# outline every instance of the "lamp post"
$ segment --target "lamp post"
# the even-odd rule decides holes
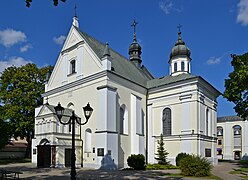
[[[69,120],[67,122],[63,122],[62,119],[62,118],[64,114],[64,109],[59,102],[58,105],[55,107],[54,108],[57,116],[61,124],[65,125],[70,124],[72,125],[72,145],[71,162],[71,171],[70,176],[71,174],[71,180],[76,180],[76,168],[75,164],[76,162],[75,145],[75,123],[77,123],[80,125],[85,125],[88,121],[93,111],[92,107],[91,109],[89,102],[85,107],[83,107],[84,114],[86,119],[87,120],[83,123],[80,122],[78,117],[76,116],[74,111],[72,111],[72,115],[71,115]]]

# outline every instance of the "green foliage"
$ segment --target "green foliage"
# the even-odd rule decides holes
[[[161,133],[160,138],[160,140],[158,140],[157,152],[158,153],[154,155],[158,156],[154,158],[157,160],[158,160],[158,164],[164,165],[170,163],[168,162],[167,161],[167,155],[169,154],[164,148],[163,136]]]
[[[176,169],[178,168],[170,164],[163,165],[159,164],[147,164],[146,169],[149,170],[163,170],[172,169]]]
[[[181,159],[179,169],[180,167],[182,175],[189,176],[193,176],[200,177],[209,176],[211,171],[212,167],[210,163],[206,158],[203,158],[199,156],[193,155],[189,155]]]
[[[188,156],[189,156],[189,154],[181,152],[182,153],[179,153],[176,157],[176,166],[179,166],[180,165],[180,161],[184,158]]]
[[[8,131],[9,128],[10,130],[10,128],[7,122],[6,122],[1,119],[0,120],[0,151],[3,147],[4,148],[8,141],[11,137],[11,131]]]
[[[27,8],[28,6],[29,8],[33,0],[25,0]],[[58,4],[58,1],[60,0],[53,0],[54,7],[55,6],[59,5]],[[65,2],[67,0],[61,0],[59,1]]]
[[[240,56],[234,55],[231,55],[233,59],[231,63],[234,69],[229,75],[229,78],[225,80],[225,91],[223,96],[235,104],[234,108],[238,115],[242,117],[243,118],[247,118],[248,116],[248,65],[248,53],[246,53]]]
[[[128,157],[127,161],[128,165],[129,166],[136,170],[144,170],[146,169],[145,162],[145,158],[143,154],[137,154],[139,155],[132,154],[132,155]]]
[[[34,124],[35,108],[43,104],[43,101],[41,95],[44,91],[44,85],[46,81],[47,77],[47,73],[53,70],[51,66],[44,67],[39,69],[35,64],[27,64],[27,65],[19,67],[12,66],[5,69],[2,73],[0,77],[0,100],[3,105],[2,110],[2,118],[4,122],[7,122],[7,126],[4,132],[10,132],[15,138],[17,137],[24,138],[24,136],[29,143],[33,135],[34,128]]]

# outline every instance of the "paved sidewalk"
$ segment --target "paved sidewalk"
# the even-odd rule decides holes
[[[229,174],[230,171],[233,171],[234,168],[238,168],[239,166],[238,167],[237,163],[223,162],[219,162],[217,166],[216,165],[212,171],[212,174],[221,178],[224,180],[239,180],[241,179],[238,175],[234,174]]]
[[[77,180],[86,179],[92,180],[99,179],[113,179],[117,180],[121,179],[144,180],[142,179],[149,180],[161,179],[180,180],[196,180],[202,178],[186,178],[176,177],[165,175],[169,173],[174,174],[179,174],[181,170],[175,169],[177,170],[160,170],[154,171],[150,170],[144,171],[133,171],[128,170],[116,171],[108,171],[98,170],[92,169],[82,168],[77,170]],[[63,180],[70,179],[70,168],[37,168],[34,164],[28,163],[22,163],[19,164],[0,165],[0,168],[4,168],[8,170],[14,170],[24,172],[20,175],[20,179],[35,180]],[[232,169],[238,167],[236,164],[230,163],[218,163],[220,164],[213,169],[213,174],[220,177],[224,180],[232,180],[241,179],[236,175],[228,174]]]

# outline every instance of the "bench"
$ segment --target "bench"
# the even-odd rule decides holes
[[[19,179],[19,175],[24,173],[21,172],[19,171],[14,171],[2,169],[0,169],[0,180],[9,179]]]

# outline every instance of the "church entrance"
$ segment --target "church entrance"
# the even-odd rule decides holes
[[[39,168],[43,168],[50,167],[51,163],[51,146],[49,145],[38,145],[37,148],[38,152],[37,157],[37,165]]]
[[[65,152],[65,167],[71,167],[71,159],[72,149],[67,149],[66,147]]]
[[[234,159],[236,160],[240,160],[241,158],[241,151],[234,151]]]

